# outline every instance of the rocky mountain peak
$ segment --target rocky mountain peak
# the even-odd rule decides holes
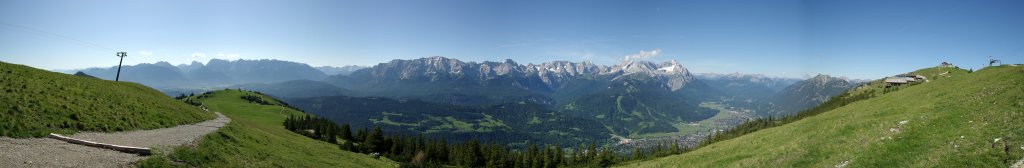
[[[656,64],[648,61],[625,61],[616,66],[611,68],[611,70],[606,74],[619,74],[620,76],[613,78],[615,80],[635,74],[640,74],[649,76],[664,83],[667,88],[671,91],[675,91],[680,89],[695,78],[680,64],[675,60],[664,62],[660,64]]]
[[[635,74],[647,74],[653,77],[661,75],[677,75],[690,76],[688,70],[675,60],[671,60],[673,61],[664,62],[660,64],[656,64],[652,62],[646,61],[626,61],[621,63],[617,66],[612,68],[611,69],[610,73],[615,73],[620,72],[624,75]]]
[[[659,66],[658,71],[662,73],[671,74],[681,74],[688,73],[688,70],[682,67],[681,63],[680,65],[676,60],[671,60],[671,61],[663,63]]]
[[[819,83],[820,83],[824,84],[834,82],[847,82],[847,80],[843,78],[834,77],[827,75],[823,74],[819,74],[807,80],[810,82]]]
[[[180,64],[176,66],[176,67],[182,71],[187,72],[191,71],[204,66],[203,64],[197,61],[193,61],[189,64]]]
[[[454,59],[438,56],[432,56],[434,57],[429,57],[410,60],[404,60],[396,59],[386,63],[382,63],[370,68],[372,76],[385,77],[397,77],[400,79],[410,79],[420,77],[426,77],[438,75],[446,75],[450,74],[455,75],[461,75],[465,72],[464,68],[470,68],[466,66],[467,63]]]
[[[629,61],[613,66],[600,66],[588,61],[584,62],[557,61],[545,62],[538,64],[519,64],[509,59],[499,62],[485,61],[481,63],[471,62],[463,62],[455,59],[438,56],[410,60],[395,60],[362,70],[368,73],[376,79],[404,79],[423,78],[431,81],[440,80],[442,76],[455,77],[474,77],[480,80],[488,80],[503,76],[516,78],[525,85],[532,80],[538,80],[550,88],[557,88],[566,82],[575,79],[580,76],[604,76],[616,79],[622,76],[628,76],[632,74],[640,74],[649,76],[664,83],[674,91],[680,88],[693,78],[689,71],[676,60],[664,62],[659,64],[647,61]]]
[[[514,61],[511,59],[507,59],[502,63],[506,64],[518,66],[518,64]]]

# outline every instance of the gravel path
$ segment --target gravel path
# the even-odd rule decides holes
[[[49,138],[39,138],[17,139],[5,137],[0,137],[0,167],[131,167],[131,163],[147,158],[146,157],[116,151],[73,144]],[[129,146],[154,148],[186,145],[193,144],[203,136],[213,132],[229,123],[231,119],[217,112],[218,118],[191,125],[181,125],[169,128],[110,133],[79,133],[68,137],[104,143]]]

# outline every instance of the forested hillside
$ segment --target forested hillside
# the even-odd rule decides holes
[[[397,132],[412,134],[422,134],[454,141],[466,141],[474,138],[521,147],[530,142],[572,145],[596,141],[602,142],[610,138],[608,129],[594,120],[567,116],[540,105],[529,103],[512,103],[483,106],[463,106],[414,100],[397,100],[389,98],[335,96],[331,97],[298,98],[286,99],[289,103],[312,114],[332,120],[340,124],[350,124],[355,128],[370,128],[377,126]]]

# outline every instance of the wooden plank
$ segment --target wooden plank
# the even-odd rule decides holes
[[[101,143],[84,140],[77,139],[68,137],[58,134],[54,133],[50,133],[49,137],[55,139],[68,142],[73,144],[77,144],[87,146],[99,148],[109,149],[122,152],[143,155],[151,155],[151,149],[149,148],[136,147],[116,145],[111,144]]]

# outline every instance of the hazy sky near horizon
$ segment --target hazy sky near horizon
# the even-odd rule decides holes
[[[213,59],[276,59],[306,63],[314,66],[373,65],[395,59],[411,59],[433,56],[443,56],[468,61],[499,61],[511,59],[523,64],[561,60],[586,61],[608,65],[617,64],[626,58],[653,61],[677,60],[694,73],[753,73],[787,77],[805,77],[819,73],[856,78],[875,78],[937,65],[945,60],[965,68],[981,68],[991,55],[1007,63],[1024,63],[1024,1],[947,1],[943,0],[905,1],[860,0],[754,1],[489,1],[463,0],[409,1],[384,0],[362,1],[231,1],[186,0],[178,1],[131,0],[68,1],[39,0],[0,0],[0,61],[27,65],[44,69],[64,69],[116,66],[115,51],[128,51],[125,64],[151,63],[161,61],[177,64]]]

